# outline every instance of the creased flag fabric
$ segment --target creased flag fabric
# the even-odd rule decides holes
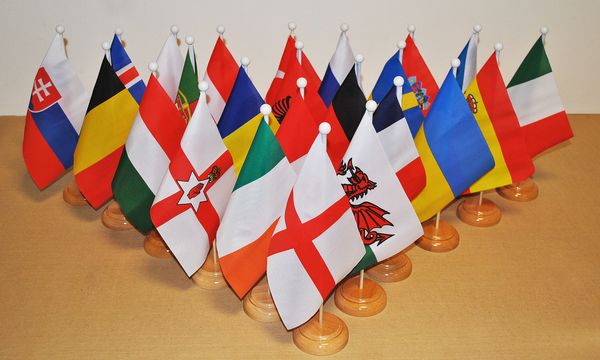
[[[35,76],[26,118],[22,151],[24,160],[31,177],[39,189],[44,189],[54,181],[73,165],[73,155],[90,97],[80,81],[67,58],[62,35],[57,34],[53,40]]]
[[[392,167],[406,194],[410,200],[414,199],[423,189],[426,183],[424,167],[417,150],[407,121],[400,105],[400,102],[403,97],[402,93],[404,90],[394,86],[382,100],[375,112],[373,118],[373,125],[377,133],[382,146]],[[420,114],[420,109],[416,109]]]
[[[267,256],[270,240],[278,220],[282,213],[296,176],[272,131],[264,121],[260,121],[246,160],[235,184],[234,189],[217,233],[217,251],[224,277],[237,295],[242,298],[265,273]]]
[[[198,106],[186,128],[180,143],[159,188],[151,209],[151,218],[159,233],[188,276],[193,275],[204,263],[214,239],[236,179],[232,159],[224,144],[207,106],[205,94],[201,94]]]
[[[525,140],[516,115],[513,109],[500,72],[495,52],[493,53],[481,69],[465,93],[465,97],[489,147],[494,159],[495,167],[469,187],[469,192],[477,192],[487,190],[525,180],[533,174],[534,166],[526,146]]]
[[[110,62],[118,77],[134,98],[138,104],[140,103],[146,88],[145,84],[123,46],[118,36],[116,34],[113,38],[110,50]]]
[[[561,100],[553,73],[541,37],[540,37],[526,56],[508,85],[508,92],[523,131],[531,156],[535,156],[543,151],[572,137],[573,133]]]
[[[399,58],[399,51],[397,51],[386,63],[372,91],[372,99],[378,103],[382,101],[385,96],[389,93],[390,89],[395,88],[393,81],[396,76],[400,76],[404,79],[404,83],[402,87],[402,93],[401,104],[405,119],[410,129],[413,138],[424,121],[424,116],[419,106],[419,103],[402,65]]]
[[[113,178],[120,160],[124,145],[138,110],[138,104],[116,74],[105,56],[104,56],[84,121],[74,155],[74,177],[81,192],[90,204],[97,209],[113,197],[111,185]]]
[[[310,319],[326,299],[337,283],[343,279],[361,259],[365,252],[361,239],[356,229],[356,225],[347,199],[336,178],[336,174],[331,162],[326,153],[323,141],[320,134],[312,145],[282,214],[268,248],[267,275],[272,296],[281,319],[287,329],[295,328]]]
[[[189,46],[184,63],[178,89],[178,93],[176,101],[176,105],[181,114],[181,115],[187,125],[196,107],[200,94],[198,87],[198,76],[194,50],[193,46]]]
[[[418,218],[397,178],[373,125],[371,115],[366,111],[337,172],[338,178],[349,201],[366,253],[352,272],[356,272],[371,266],[400,252],[423,234],[423,230]]]
[[[477,180],[494,167],[494,160],[483,135],[459,87],[451,69],[443,83],[438,96],[415,139],[415,143],[426,172],[426,185],[423,190],[412,202],[416,212],[422,222],[430,218],[440,211],[455,198],[460,195]]]
[[[426,117],[439,91],[438,86],[434,78],[419,51],[414,41],[409,34],[406,39],[406,47],[403,51],[402,62],[409,83],[417,97],[419,104],[419,106]]]
[[[233,87],[238,73],[238,66],[235,60],[229,51],[224,41],[219,37],[216,42],[209,60],[205,74],[204,79],[209,85],[207,92],[208,102],[209,107],[214,120],[218,123],[220,119]]]
[[[457,69],[456,77],[458,82],[459,86],[464,93],[475,77],[477,73],[477,54],[478,38],[478,34],[474,33],[471,36],[469,40],[457,58],[460,60],[460,65]]]
[[[330,106],[334,97],[350,70],[354,68],[355,58],[353,52],[350,46],[348,38],[345,31],[342,31],[339,37],[336,49],[329,63],[323,78],[321,85],[319,89],[319,93],[325,105],[328,107]]]
[[[152,74],[149,81],[137,115],[132,126],[113,181],[112,186],[114,196],[128,220],[141,232],[146,233],[154,228],[150,216],[150,209],[170,162],[177,150],[186,125],[175,105],[179,81],[183,64],[183,60],[174,35],[170,35],[162,49],[157,61],[159,78]]]

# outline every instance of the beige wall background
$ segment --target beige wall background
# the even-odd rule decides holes
[[[33,78],[54,34],[54,26],[60,23],[66,27],[65,36],[68,40],[68,56],[84,84],[91,92],[103,54],[100,44],[110,39],[116,26],[123,29],[128,52],[145,80],[148,76],[147,64],[155,59],[173,23],[179,26],[182,40],[187,35],[194,36],[198,65],[202,75],[217,35],[215,29],[218,24],[225,25],[228,45],[236,60],[246,55],[251,59],[250,74],[259,91],[264,95],[275,73],[288,31],[287,22],[297,22],[297,35],[305,44],[305,52],[321,76],[334,50],[342,21],[350,25],[349,36],[354,52],[364,54],[363,81],[365,90],[370,91],[384,63],[396,50],[397,41],[405,38],[407,25],[413,23],[417,25],[416,42],[439,84],[443,80],[452,58],[457,56],[470,35],[474,24],[480,24],[479,65],[493,52],[493,44],[499,41],[504,44],[501,66],[505,81],[509,81],[520,62],[539,35],[539,26],[548,25],[547,50],[566,109],[571,113],[600,113],[600,103],[596,89],[599,83],[600,35],[596,26],[600,10],[600,0],[551,1],[547,0],[503,0],[357,1],[353,0],[339,1],[278,1],[274,0],[250,1],[218,0],[209,1],[123,0],[86,1],[66,0],[43,1],[23,0],[1,0],[0,5],[0,32],[3,36],[4,44],[0,60],[1,78],[0,114],[24,115],[29,98]]]

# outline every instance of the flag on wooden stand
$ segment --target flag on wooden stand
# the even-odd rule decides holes
[[[350,46],[346,32],[347,28],[343,28],[338,40],[336,49],[329,63],[321,85],[319,89],[319,93],[325,105],[328,107],[330,106],[334,97],[350,70],[354,67],[355,59],[353,52]]]
[[[419,104],[419,106],[426,117],[432,105],[439,90],[438,86],[434,78],[419,51],[412,37],[408,35],[405,41],[406,43],[406,47],[403,52],[402,63],[409,83],[417,97]]]
[[[111,45],[110,52],[110,62],[118,77],[134,98],[138,104],[141,102],[146,87],[136,68],[124,48],[121,41],[117,35],[114,35]]]
[[[218,37],[208,63],[204,79],[209,85],[207,92],[208,106],[215,122],[219,122],[223,111],[231,93],[238,71],[238,65],[226,46],[225,41],[220,37]]]

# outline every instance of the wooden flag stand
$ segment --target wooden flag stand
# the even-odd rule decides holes
[[[158,258],[171,258],[171,253],[166,244],[162,238],[156,230],[151,230],[146,236],[144,240],[144,251],[151,256]]]
[[[412,272],[412,262],[405,252],[403,251],[383,261],[367,270],[366,272],[369,277],[380,282],[384,282],[389,283],[402,281],[410,276]]]
[[[538,187],[536,183],[530,178],[526,179],[526,180],[509,185],[498,188],[497,189],[498,194],[505,198],[509,200],[516,201],[524,202],[531,201],[537,198],[539,193]]]
[[[462,201],[457,208],[457,215],[461,221],[473,226],[482,227],[487,227],[495,225],[501,220],[501,211],[493,201],[483,198],[483,192],[480,192],[478,197],[469,196]]]
[[[384,289],[377,283],[369,279],[364,278],[364,270],[361,270],[360,275],[355,276],[346,280],[336,289],[334,298],[336,306],[345,313],[353,316],[366,317],[372,316],[378,314],[385,308],[387,301],[387,296]]]
[[[192,277],[192,281],[200,288],[208,290],[214,290],[227,287],[226,283],[220,268],[215,247],[216,243],[213,240],[213,245],[209,253],[205,262],[199,270]]]
[[[119,205],[116,201],[112,201],[105,209],[102,214],[101,218],[102,222],[106,227],[111,229],[120,231],[133,229],[132,225],[126,218],[121,209]]]
[[[245,313],[254,320],[261,322],[274,322],[279,320],[279,315],[275,307],[268,285],[266,277],[253,287],[243,301],[243,308]]]
[[[82,206],[89,205],[87,201],[80,191],[74,177],[63,190],[63,200],[69,204],[73,206]]]
[[[295,344],[302,351],[312,355],[331,355],[340,351],[346,346],[349,336],[348,328],[342,319],[331,313],[323,311],[323,306],[321,305],[319,312],[306,323],[292,331],[292,337]]]
[[[438,213],[435,218],[427,221],[423,224],[424,235],[415,243],[423,249],[433,252],[447,252],[456,248],[459,244],[459,235],[455,228],[450,224],[440,219],[440,213]]]

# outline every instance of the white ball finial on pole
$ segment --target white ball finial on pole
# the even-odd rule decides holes
[[[188,46],[192,46],[193,45],[195,41],[194,37],[190,36],[187,36],[185,39],[185,41]]]
[[[292,21],[291,20],[288,24],[288,28],[290,32],[290,34],[293,38],[295,35],[295,30],[297,27],[296,23]]]
[[[179,29],[178,26],[174,25],[172,25],[170,29],[171,33],[175,36],[177,37],[178,33],[179,33]]]
[[[296,53],[297,59],[300,64],[302,64],[302,52],[304,45],[302,41],[296,41],[295,43]]]
[[[271,106],[270,105],[265,103],[266,104],[261,105],[260,110],[260,111],[263,116],[263,118],[267,125],[269,125],[269,115],[271,114],[272,110]]]
[[[368,100],[366,104],[366,109],[370,114],[371,115],[374,113],[377,108],[378,104],[373,100]]]
[[[403,52],[406,46],[406,42],[404,40],[400,40],[399,42],[398,40],[397,46],[399,50],[398,59],[401,64],[402,62]]]
[[[503,44],[499,42],[494,45],[494,46],[496,57],[498,64],[500,63],[500,53],[503,49]]]
[[[540,32],[542,37],[542,42],[545,46],[546,39],[546,36],[549,31],[548,27],[544,26],[540,28]]]
[[[226,30],[224,26],[222,25],[218,25],[216,29],[217,32],[222,41],[225,41],[224,34]]]
[[[362,68],[362,64],[364,61],[364,56],[361,54],[357,54],[355,57],[355,66],[356,76],[360,87],[362,88],[361,80]]]
[[[158,67],[158,63],[156,62],[151,62],[150,64],[149,62],[148,68],[155,77],[157,76]]]
[[[326,149],[327,141],[327,136],[331,131],[331,125],[327,122],[323,122],[319,124],[319,132],[323,141],[325,147]]]
[[[342,23],[340,26],[340,28],[341,32],[346,33],[349,29],[349,25],[345,23]]]
[[[209,86],[209,85],[206,81],[202,81],[198,84],[198,88],[200,92],[206,92],[208,90]]]
[[[416,27],[414,24],[410,24],[409,26],[408,24],[407,30],[409,33],[412,39],[414,40],[415,37]]]
[[[123,32],[124,31],[120,28],[116,28],[114,32],[115,32],[116,35],[120,38],[122,36]]]
[[[250,63],[250,59],[247,57],[245,56],[241,58],[241,63],[243,68],[247,73],[248,71],[248,67]]]
[[[302,77],[301,77],[297,79],[296,84],[299,89],[299,90],[302,97],[303,99],[305,95],[305,89],[307,85],[307,81],[306,78]]]
[[[393,82],[394,86],[401,89],[404,84],[404,78],[401,76],[396,76],[395,78],[394,76]]]
[[[457,72],[458,67],[460,67],[461,61],[457,58],[456,58],[451,61],[451,66],[453,69],[453,73],[456,78]]]
[[[477,44],[479,41],[479,33],[481,32],[482,28],[479,24],[477,24],[473,26],[473,33],[476,38]]]
[[[55,30],[57,34],[62,36],[63,35],[65,31],[65,27],[63,25],[59,24],[60,25],[56,25]]]
[[[101,44],[102,48],[105,52],[105,55],[110,64],[111,62],[111,56],[110,52],[111,44],[107,41],[106,41]]]

